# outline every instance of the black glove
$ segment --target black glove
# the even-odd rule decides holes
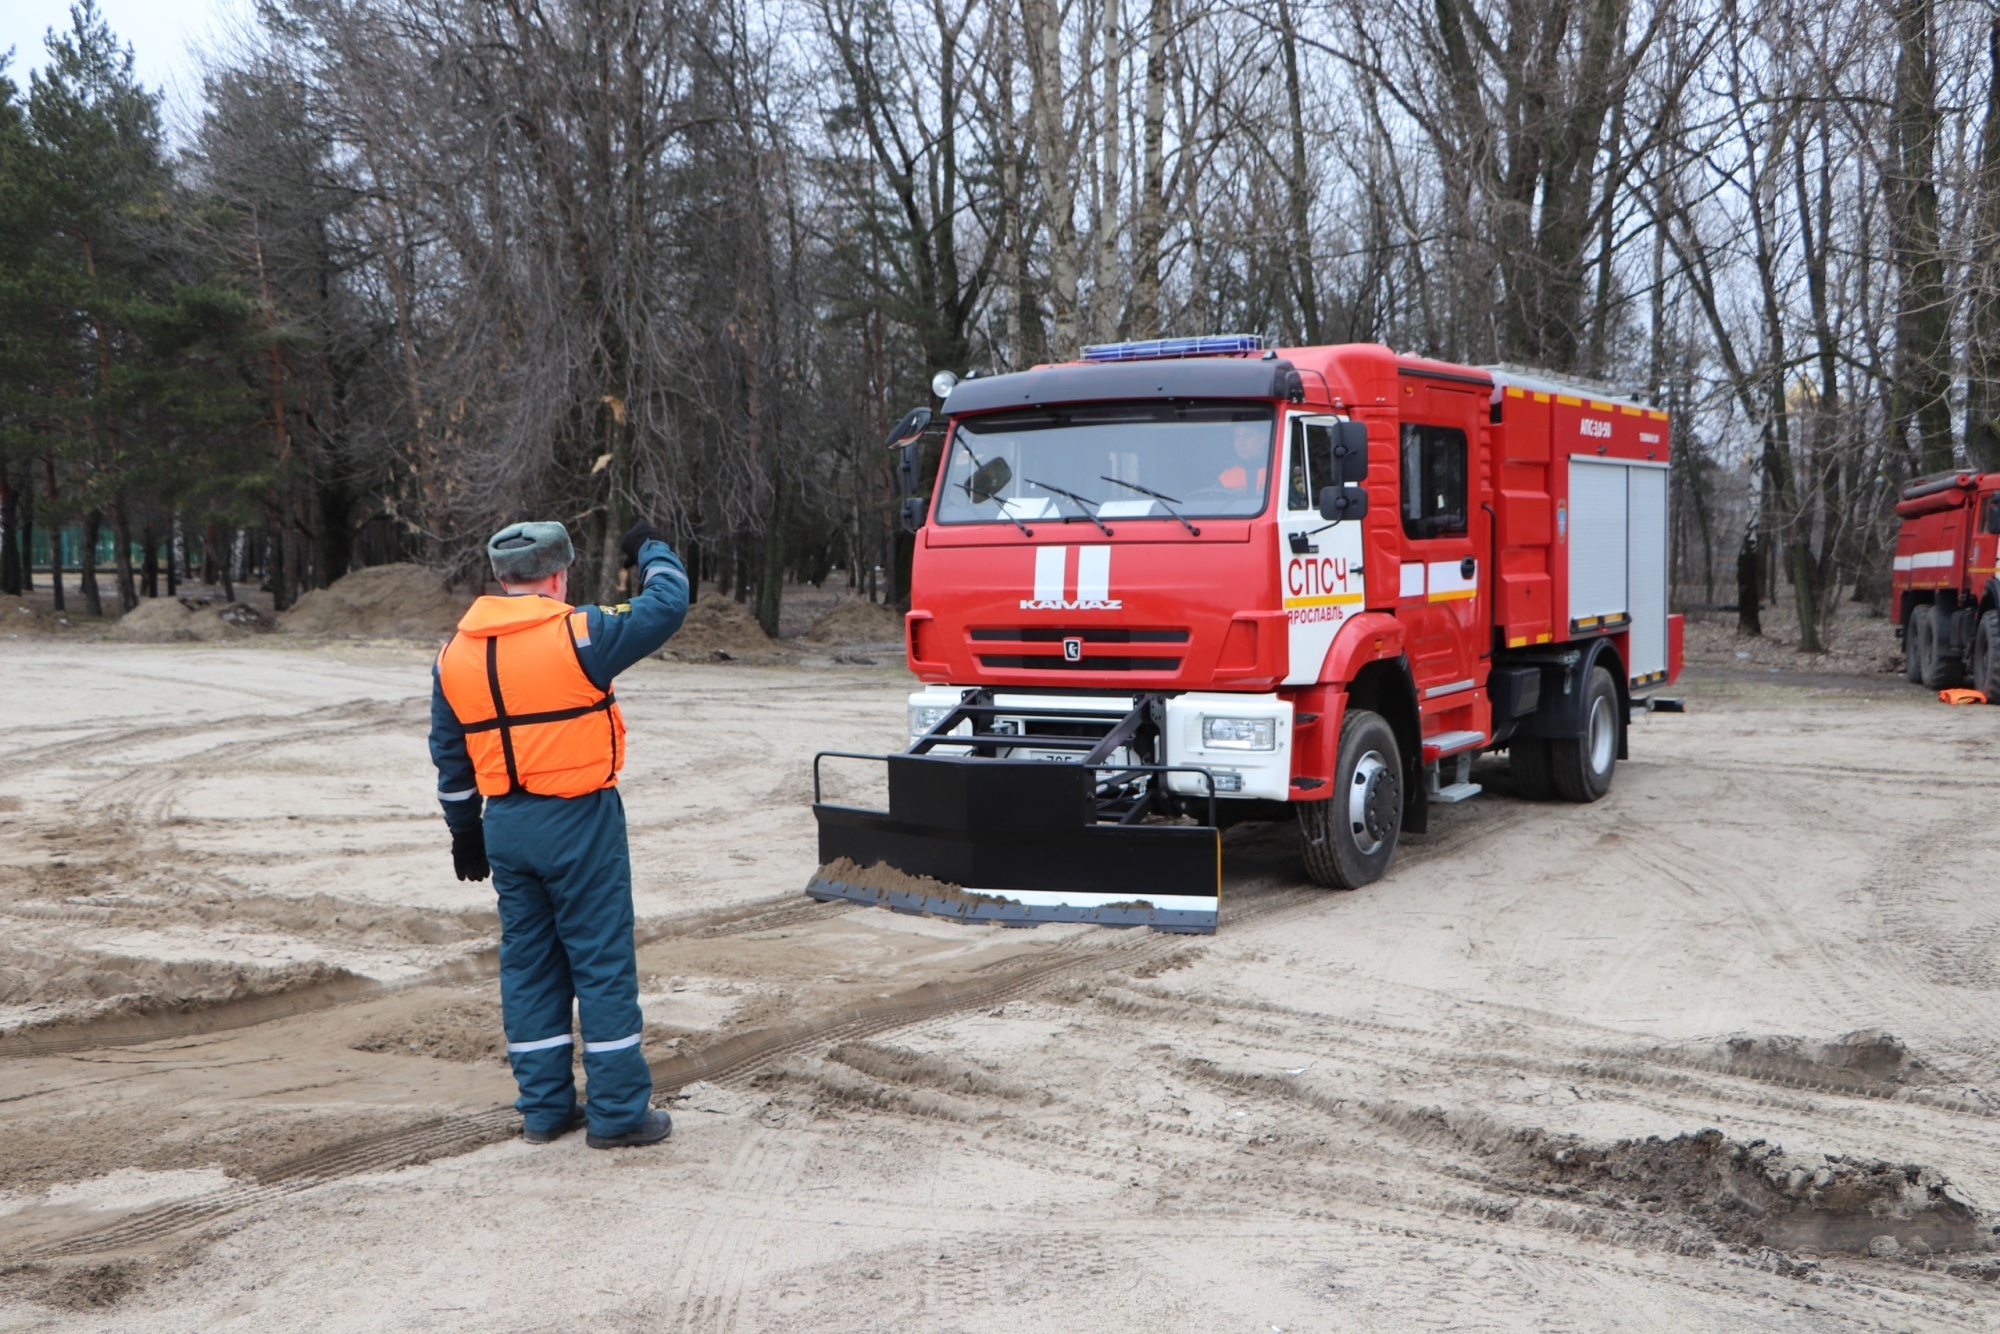
[[[486,853],[483,829],[481,825],[464,832],[454,831],[452,835],[452,853],[455,872],[460,881],[485,881],[491,870]]]
[[[641,519],[621,539],[620,547],[623,554],[623,568],[631,568],[637,565],[639,551],[645,542],[660,540],[658,533],[649,520]]]

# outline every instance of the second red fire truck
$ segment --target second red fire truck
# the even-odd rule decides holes
[[[1680,671],[1680,618],[1668,615],[1668,418],[1660,410],[1546,376],[1433,362],[1370,345],[1265,350],[1255,338],[1225,337],[1091,347],[1078,362],[944,384],[947,435],[932,497],[907,502],[917,539],[906,634],[909,667],[926,685],[910,697],[909,750],[873,758],[888,768],[887,810],[816,800],[822,866],[808,892],[1016,925],[1056,919],[1212,932],[1221,889],[1221,828],[1245,820],[1297,820],[1307,875],[1324,886],[1360,887],[1385,873],[1402,833],[1424,831],[1432,806],[1473,797],[1472,757],[1504,749],[1522,795],[1586,802],[1603,797],[1626,750],[1628,714]],[[908,478],[931,413],[919,408],[891,436]]]
[[[1938,690],[1967,684],[1986,695],[1987,703],[2000,704],[2000,474],[1962,470],[1917,480],[1906,487],[1895,509],[1901,521],[1893,560],[1892,613],[1904,645],[1907,679]]]

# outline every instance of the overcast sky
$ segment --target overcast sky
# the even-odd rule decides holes
[[[199,103],[200,79],[198,64],[189,47],[214,45],[234,15],[248,13],[248,0],[98,0],[98,7],[113,33],[133,47],[137,74],[143,84],[166,95],[165,115],[170,124],[178,124]],[[69,0],[0,0],[0,52],[12,46],[15,54],[7,69],[10,78],[25,91],[28,71],[45,63],[44,33],[51,26],[65,31],[70,25]]]

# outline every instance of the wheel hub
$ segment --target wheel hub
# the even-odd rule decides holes
[[[1592,704],[1589,722],[1589,759],[1593,773],[1601,774],[1609,771],[1613,762],[1616,745],[1616,726],[1612,701],[1600,695]]]
[[[1371,750],[1363,755],[1355,765],[1349,784],[1346,803],[1347,820],[1356,849],[1364,856],[1370,856],[1379,851],[1395,828],[1400,805],[1399,787],[1395,773],[1379,752]]]

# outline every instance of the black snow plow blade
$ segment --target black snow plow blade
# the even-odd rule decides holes
[[[806,891],[818,900],[846,899],[901,911],[1020,926],[1051,922],[1079,922],[1206,934],[1216,930],[1220,890],[1220,839],[1211,811],[1208,825],[1107,820],[1104,793],[1169,769],[925,754],[872,756],[827,751],[814,761],[820,866]],[[868,759],[888,765],[888,812],[826,803],[818,799],[818,758]]]

